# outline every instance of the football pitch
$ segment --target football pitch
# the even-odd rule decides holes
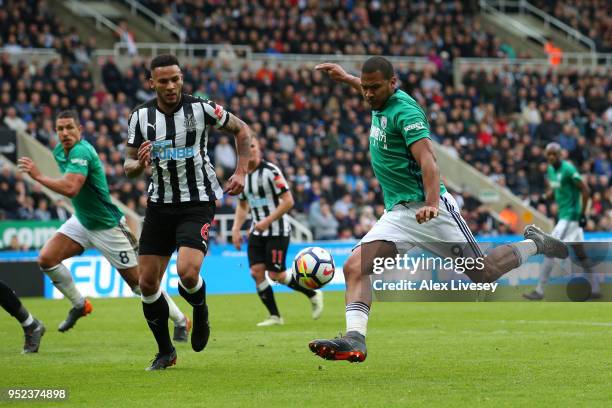
[[[267,316],[256,294],[208,296],[212,331],[210,342],[202,353],[193,352],[189,344],[177,344],[178,364],[162,372],[144,372],[156,351],[154,341],[146,325],[138,299],[92,299],[94,312],[66,333],[57,333],[57,325],[64,318],[70,304],[66,301],[25,298],[23,303],[48,326],[39,354],[21,355],[22,331],[17,323],[4,312],[0,320],[0,388],[60,388],[68,390],[68,401],[36,403],[45,406],[123,406],[136,407],[167,406],[252,406],[267,407],[318,406],[359,406],[378,407],[401,406],[602,406],[610,403],[612,347],[612,303],[374,303],[368,337],[368,359],[360,364],[320,360],[307,349],[308,341],[315,338],[335,336],[344,326],[343,292],[325,292],[326,308],[321,320],[311,321],[309,303],[302,295],[281,293],[276,295],[286,325],[280,327],[259,328],[254,325]],[[188,310],[183,298],[175,297],[180,308]],[[20,402],[14,406],[30,406],[33,402]]]

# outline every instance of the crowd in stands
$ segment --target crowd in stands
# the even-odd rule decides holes
[[[15,172],[6,164],[1,164],[0,173],[0,220],[31,220],[46,221],[59,219],[64,221],[69,215],[63,205],[59,202],[50,202],[49,198],[44,193],[39,185],[35,185],[29,186],[24,179],[23,173]]]
[[[477,12],[476,2],[448,1],[334,1],[316,2],[301,0],[282,1],[278,0],[238,1],[223,2],[219,1],[184,0],[140,0],[143,4],[173,23],[184,27],[188,43],[225,43],[250,45],[255,52],[266,53],[337,54],[419,56],[427,56],[434,60],[462,57],[516,57],[513,48],[482,27]]]
[[[96,37],[91,37],[86,40],[81,38],[75,27],[68,27],[61,22],[53,12],[46,0],[5,0],[0,2],[0,48],[3,48],[5,53],[19,54],[22,50],[31,48],[54,49],[65,59],[73,65],[73,69],[81,70],[84,66],[90,62],[91,56],[96,47]]]
[[[546,166],[542,152],[543,145],[554,140],[560,142],[585,177],[592,191],[593,207],[588,230],[611,230],[612,93],[609,76],[602,73],[541,73],[527,69],[510,68],[498,71],[471,70],[465,73],[462,84],[454,88],[451,73],[430,64],[421,70],[411,65],[396,66],[400,86],[427,108],[433,137],[453,154],[466,160],[499,184],[507,187],[530,204],[554,218],[557,206],[543,198]],[[280,165],[290,182],[296,203],[293,214],[309,223],[317,239],[348,239],[362,237],[383,212],[381,189],[371,170],[368,150],[370,113],[359,94],[306,67],[296,69],[265,65],[251,72],[246,65],[237,71],[219,69],[210,61],[202,60],[197,64],[184,66],[185,92],[217,101],[249,123],[261,140],[267,159]],[[0,115],[4,126],[25,128],[40,141],[52,148],[56,143],[52,118],[59,110],[72,107],[80,112],[84,138],[94,145],[103,161],[112,193],[129,207],[142,214],[146,205],[146,180],[126,180],[122,167],[128,115],[131,108],[154,95],[147,85],[146,62],[137,59],[126,70],[120,70],[111,58],[102,67],[103,84],[95,85],[88,70],[72,72],[69,63],[56,61],[35,69],[3,60],[0,73]],[[505,211],[502,223],[491,215],[486,206],[466,192],[456,192],[464,216],[473,231],[487,235],[515,232],[519,226],[512,219],[512,209]],[[214,132],[209,143],[209,154],[217,164],[218,177],[223,180],[230,176],[236,158],[231,140]],[[15,211],[14,203],[5,208],[5,217],[27,218],[38,209],[40,202],[34,199],[26,216]],[[233,213],[234,199],[226,198],[220,204],[219,213]]]
[[[612,3],[608,0],[575,0],[571,1],[557,0],[536,0],[532,2],[537,6],[558,19],[589,37],[594,41],[598,52],[607,53],[612,52]]]
[[[187,27],[190,41],[248,43],[257,51],[272,53],[316,53],[429,55],[431,63],[422,69],[410,64],[396,66],[400,87],[413,96],[428,112],[433,139],[495,181],[553,219],[558,212],[555,203],[544,198],[546,166],[542,149],[549,141],[558,141],[587,180],[593,194],[589,231],[612,229],[612,147],[612,91],[609,71],[580,72],[573,70],[545,72],[511,66],[496,70],[473,69],[465,73],[461,85],[454,86],[451,59],[457,56],[505,56],[513,52],[481,28],[468,2],[327,2],[287,1],[227,2],[187,0],[170,2],[151,0],[146,5]],[[291,185],[296,203],[292,214],[310,225],[317,239],[361,238],[384,212],[381,188],[371,170],[368,151],[370,112],[359,94],[346,86],[337,84],[308,67],[285,68],[274,65],[231,67],[220,61],[201,60],[194,65],[184,65],[185,92],[218,102],[251,124],[265,149],[265,158],[280,165]],[[71,107],[80,113],[84,139],[93,144],[104,164],[112,194],[136,212],[145,214],[146,179],[127,180],[122,169],[128,114],[134,106],[154,96],[148,85],[147,61],[136,57],[131,66],[121,70],[111,57],[101,65],[101,83],[94,82],[88,62],[96,41],[84,44],[74,30],[68,30],[53,17],[44,0],[6,1],[9,7],[0,9],[0,34],[4,47],[52,47],[60,50],[61,57],[44,64],[11,63],[8,55],[0,55],[0,127],[26,131],[50,149],[57,145],[53,119],[58,112]],[[36,187],[28,187],[21,176],[4,167],[0,179],[0,217],[7,219],[45,219],[65,216],[65,210],[46,200]],[[453,191],[472,232],[489,235],[519,232],[521,223],[512,207],[493,217],[486,204],[466,191]],[[232,139],[212,132],[208,150],[222,181],[230,176],[236,160]],[[236,202],[230,196],[219,202],[219,213],[233,213]],[[595,1],[578,1],[576,7],[586,7]]]

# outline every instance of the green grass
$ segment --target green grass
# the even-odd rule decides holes
[[[69,390],[69,402],[41,403],[45,406],[177,406],[258,406],[262,407],[317,406],[495,406],[605,406],[611,402],[612,362],[612,303],[378,303],[374,305],[368,337],[369,358],[362,364],[323,361],[310,353],[306,345],[312,338],[333,336],[344,329],[343,293],[326,293],[326,310],[320,321],[312,322],[307,300],[296,294],[278,294],[277,299],[286,323],[284,327],[258,328],[254,325],[266,316],[256,295],[209,296],[212,332],[208,347],[201,353],[194,353],[188,344],[178,344],[178,365],[163,372],[144,372],[145,367],[156,351],[153,339],[144,321],[138,299],[93,299],[94,313],[81,320],[73,330],[62,334],[55,330],[69,308],[67,301],[25,299],[26,306],[48,326],[38,355],[20,355],[22,332],[16,322],[5,314],[0,319],[0,387],[65,388]],[[185,301],[177,297],[180,308],[187,310]]]

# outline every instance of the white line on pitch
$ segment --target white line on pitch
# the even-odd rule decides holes
[[[500,323],[506,323],[529,324],[545,324],[552,325],[556,324],[565,325],[576,325],[589,326],[608,327],[612,327],[612,322],[601,322],[579,321],[574,321],[536,320],[499,320]]]

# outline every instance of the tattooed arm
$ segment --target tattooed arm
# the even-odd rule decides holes
[[[223,131],[234,135],[238,157],[236,169],[234,173],[228,181],[228,184],[225,191],[231,195],[235,195],[239,194],[243,191],[246,174],[250,157],[250,147],[252,132],[248,125],[247,125],[240,119],[234,115],[228,112],[229,117],[225,125],[219,129]]]

